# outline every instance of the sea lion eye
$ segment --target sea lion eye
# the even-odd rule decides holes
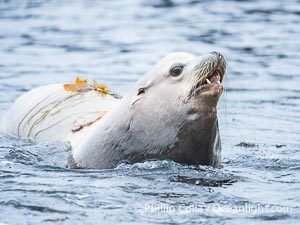
[[[143,88],[139,88],[138,90],[138,94],[136,95],[140,95],[145,93],[145,89]]]
[[[184,65],[182,64],[174,64],[172,67],[171,65],[170,72],[169,71],[170,75],[174,76],[175,77],[179,76],[182,72],[184,67]]]

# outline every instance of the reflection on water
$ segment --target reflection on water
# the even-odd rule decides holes
[[[223,150],[223,167],[218,169],[206,167],[188,167],[168,161],[155,161],[133,164],[122,164],[113,170],[68,170],[66,163],[68,146],[63,143],[41,144],[26,140],[20,140],[0,134],[0,223],[15,224],[37,224],[46,223],[67,224],[82,223],[89,224],[136,223],[140,224],[177,223],[187,224],[216,223],[240,224],[245,221],[253,224],[270,223],[297,223],[300,217],[299,208],[300,92],[299,88],[300,76],[300,43],[299,39],[300,1],[255,1],[187,0],[179,1],[165,0],[145,1],[141,0],[127,1],[0,1],[0,115],[6,110],[17,96],[34,87],[51,83],[73,81],[75,76],[100,80],[124,95],[139,77],[148,70],[164,55],[173,51],[184,51],[200,55],[213,50],[223,52],[228,62],[226,81],[226,90],[219,106],[219,119]],[[237,211],[227,209],[252,206],[256,211]],[[199,210],[180,211],[178,206],[194,207]],[[162,210],[171,206],[176,208],[175,212]],[[150,211],[151,204],[162,208]],[[271,207],[278,209],[274,211],[267,211]]]

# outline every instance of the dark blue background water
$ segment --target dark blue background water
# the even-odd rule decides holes
[[[164,55],[173,51],[184,51],[199,55],[215,50],[223,53],[227,59],[226,90],[219,105],[219,119],[223,150],[223,168],[217,169],[206,167],[189,167],[166,161],[154,161],[129,165],[121,165],[113,170],[90,171],[66,169],[66,147],[63,143],[40,144],[25,140],[19,140],[0,133],[0,223],[11,224],[184,224],[240,224],[246,222],[250,224],[295,224],[300,221],[300,163],[300,37],[300,2],[296,0],[284,1],[263,0],[259,1],[184,0],[180,1],[165,0],[99,1],[86,0],[68,1],[6,1],[0,0],[0,116],[19,95],[34,87],[57,82],[71,82],[77,76],[90,79],[96,78],[118,92],[125,94],[140,76],[151,68]]]

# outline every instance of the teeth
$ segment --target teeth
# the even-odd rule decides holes
[[[207,79],[206,80],[206,81],[209,85],[211,82]]]

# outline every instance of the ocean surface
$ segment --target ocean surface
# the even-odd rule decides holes
[[[213,50],[223,53],[228,63],[225,84],[226,89],[218,106],[219,122],[222,141],[222,167],[187,166],[168,161],[150,161],[133,164],[120,164],[117,168],[108,170],[73,170],[67,168],[67,145],[63,143],[37,143],[0,134],[0,224],[178,224],[300,224],[300,28],[300,0],[281,1],[267,0],[262,1],[180,0],[123,0],[109,1],[77,0],[73,1],[61,0],[54,1],[0,0],[0,117],[17,97],[35,87],[57,82],[70,83],[78,76],[89,80],[96,79],[124,96],[136,81],[166,54],[175,51],[183,51],[198,55],[205,54]]]

